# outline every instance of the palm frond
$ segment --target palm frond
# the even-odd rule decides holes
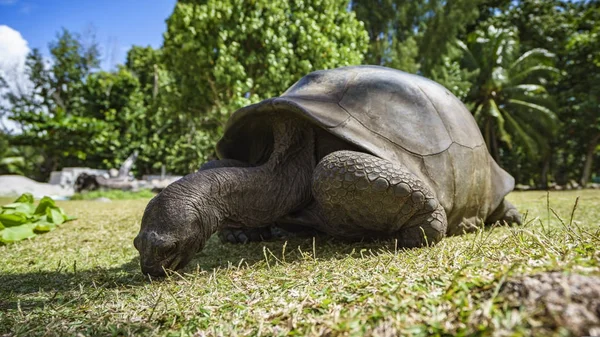
[[[518,84],[518,85],[507,87],[504,88],[504,91],[510,94],[514,94],[537,95],[542,95],[547,94],[547,91],[545,87],[541,85],[537,84]]]
[[[503,107],[505,110],[510,112],[512,116],[533,129],[537,133],[549,139],[553,139],[557,131],[556,122],[527,108],[521,106],[513,105],[507,105]]]
[[[554,112],[558,111],[557,110],[557,105],[555,100],[552,96],[541,94],[543,95],[534,95],[525,93],[513,92],[506,92],[506,90],[503,94],[504,101],[503,102],[505,105],[508,101],[510,99],[521,101],[523,101],[541,106],[546,108]]]
[[[522,84],[524,80],[536,73],[543,77],[550,77],[553,75],[559,75],[560,73],[558,69],[554,67],[550,66],[542,65],[530,67],[529,68],[518,71],[512,68],[510,70],[511,76],[511,83],[515,85]]]
[[[463,54],[461,61],[462,67],[472,71],[475,70],[479,69],[479,65],[471,50],[469,48],[463,41],[458,40],[457,39],[456,44]]]
[[[513,99],[509,99],[506,104],[516,106],[527,109],[530,113],[534,113],[538,117],[546,121],[545,126],[549,128],[552,133],[556,131],[560,123],[558,118],[556,114],[551,110],[546,107],[534,103]]]
[[[524,131],[530,138],[534,142],[536,151],[532,156],[536,157],[545,156],[550,148],[549,144],[551,139],[544,133],[539,131],[543,129],[536,128],[534,124],[526,122],[525,118],[529,115],[513,115],[514,120],[521,126]]]
[[[509,66],[509,69],[516,69],[528,64],[532,64],[528,62],[536,62],[538,65],[540,62],[551,62],[555,55],[547,50],[540,48],[535,48],[524,53],[515,61]]]
[[[534,156],[537,152],[538,148],[536,143],[534,139],[524,129],[518,121],[513,118],[510,113],[503,109],[501,109],[505,119],[510,128],[511,132],[515,137],[520,145],[522,145],[528,155]]]

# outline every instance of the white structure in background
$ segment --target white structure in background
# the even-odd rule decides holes
[[[85,167],[68,167],[60,171],[53,171],[50,176],[49,184],[54,185],[58,185],[62,187],[69,188],[73,188],[74,185],[77,178],[80,174],[85,173],[90,175],[103,176],[108,179],[109,175],[108,170],[102,170]]]

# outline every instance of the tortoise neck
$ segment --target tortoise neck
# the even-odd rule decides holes
[[[257,167],[245,168],[226,168],[215,170],[214,174],[218,175],[222,188],[220,199],[226,201],[223,208],[226,217],[225,221],[246,226],[254,227],[269,224],[307,204],[312,197],[311,188],[312,174],[315,166],[314,149],[314,136],[312,128],[301,122],[292,120],[274,123],[274,142],[273,150],[267,162]]]
[[[196,172],[181,179],[179,183],[185,185],[185,189],[198,213],[198,220],[202,227],[201,231],[206,238],[225,226],[258,227],[269,224],[307,204],[312,199],[311,184],[313,170],[315,166],[314,147],[314,136],[312,128],[303,125],[297,126],[298,121],[274,123],[274,144],[272,153],[266,163],[255,167],[225,167]]]

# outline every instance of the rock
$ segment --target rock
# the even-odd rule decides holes
[[[518,184],[515,186],[515,190],[522,191],[526,191],[532,189],[532,187],[528,185],[520,184]]]
[[[0,177],[0,196],[11,197],[19,196],[24,193],[30,193],[37,199],[47,196],[57,199],[64,199],[73,195],[74,191],[72,187],[63,188],[59,185],[54,185],[46,183],[41,183],[23,176],[15,175],[4,175]]]
[[[571,189],[579,189],[581,188],[580,184],[576,181],[574,180],[570,180],[567,185],[571,187]]]
[[[561,327],[566,328],[572,334],[576,336],[600,336],[600,277],[574,274],[566,275],[560,272],[547,272],[529,276],[524,276],[507,281],[502,287],[499,295],[509,302],[513,307],[525,307],[527,313],[531,314],[533,318],[542,324],[534,329],[548,329],[555,330]],[[545,332],[540,331],[538,335],[546,335]]]

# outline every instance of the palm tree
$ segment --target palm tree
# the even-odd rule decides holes
[[[471,110],[482,132],[489,150],[497,162],[499,158],[499,142],[503,142],[509,149],[516,145],[522,148],[531,157],[546,157],[549,151],[549,143],[557,130],[559,122],[547,93],[544,83],[559,70],[552,66],[553,54],[544,49],[534,49],[519,55],[518,41],[515,32],[505,29],[498,29],[490,25],[486,30],[478,30],[468,35],[466,43],[459,41],[459,47],[464,51],[462,65],[474,74],[472,80],[473,85],[466,99],[467,105]]]

